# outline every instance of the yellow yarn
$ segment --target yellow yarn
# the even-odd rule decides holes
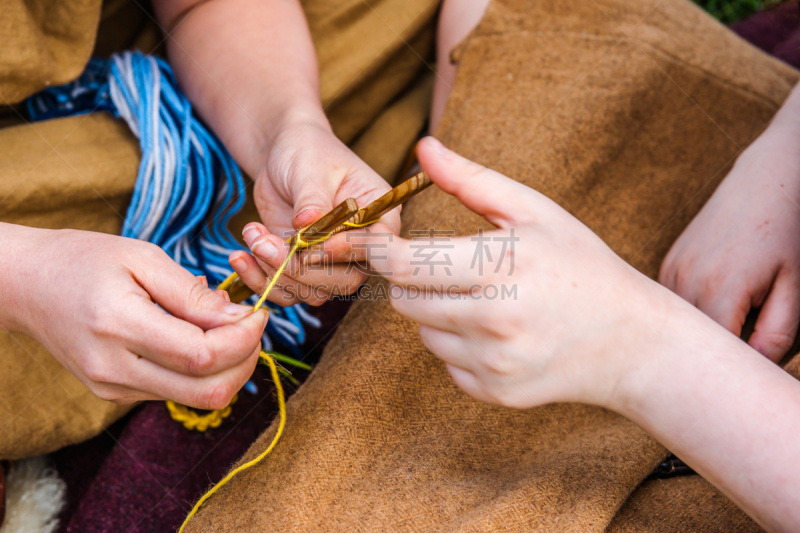
[[[173,419],[183,424],[185,428],[190,430],[205,431],[209,428],[217,428],[223,420],[231,414],[231,405],[235,402],[236,396],[229,405],[223,409],[211,411],[205,415],[201,415],[185,406],[171,401],[166,402],[170,414]],[[278,269],[262,295],[254,306],[254,313],[262,306],[268,295],[287,266],[292,257],[300,247],[304,248],[327,240],[333,234],[327,234],[320,238],[307,242],[302,238],[303,232],[308,228],[304,228],[298,231],[295,242],[285,260]],[[235,272],[230,275],[218,286],[216,290],[228,290],[239,277]]]
[[[279,409],[280,419],[277,431],[271,443],[268,448],[254,459],[243,464],[233,470],[224,477],[220,482],[215,485],[205,494],[201,498],[195,505],[184,521],[179,530],[179,533],[183,533],[186,526],[189,521],[197,512],[203,503],[211,497],[217,490],[223,486],[238,473],[251,467],[257,464],[273,450],[277,443],[284,429],[286,421],[286,414],[284,393],[280,380],[275,362],[271,356],[262,350],[260,356],[264,358],[269,365],[272,378],[276,388]]]
[[[234,395],[229,404],[223,409],[211,411],[205,415],[201,415],[185,406],[168,400],[166,404],[172,418],[177,421],[182,423],[186,429],[190,430],[205,431],[209,428],[214,428],[219,427],[223,420],[231,414],[232,410],[232,405],[238,400],[238,395]]]
[[[254,306],[254,312],[259,310],[258,309],[262,306],[268,295],[287,266],[290,260],[300,247],[304,245],[305,241],[302,240],[301,235],[303,230],[300,230],[297,235],[295,242],[285,260],[277,270],[264,292]]]
[[[267,361],[276,390],[280,416],[279,426],[274,438],[268,448],[254,459],[236,468],[226,475],[223,479],[200,498],[186,518],[180,528],[178,533],[183,533],[188,522],[198,511],[202,504],[212,496],[219,488],[223,486],[238,473],[257,464],[274,449],[284,429],[286,421],[285,399],[283,390],[278,373],[278,368],[272,355],[262,350],[259,354],[261,358]],[[262,306],[268,295],[287,266],[294,254],[302,247],[308,247],[326,240],[333,234],[328,234],[318,239],[308,242],[303,239],[303,232],[308,228],[302,228],[296,235],[295,242],[286,258],[277,271],[254,307],[254,313]],[[218,290],[227,290],[239,276],[234,272],[219,285]],[[213,415],[219,417],[219,424],[221,420],[230,414],[230,405],[224,409],[212,412],[204,416],[209,417]],[[178,412],[182,408],[195,416],[200,416],[183,406],[173,404]],[[181,421],[186,427],[186,421],[176,418],[171,407],[170,411],[174,419]],[[204,431],[208,426],[199,430]],[[227,409],[227,414],[223,414]]]
[[[362,228],[376,223],[381,220],[380,216],[379,218],[369,221],[362,223],[344,222],[343,225],[349,228]]]
[[[276,390],[280,416],[280,420],[276,434],[268,448],[254,459],[241,465],[230,472],[219,482],[200,498],[186,518],[180,528],[178,533],[182,533],[189,521],[198,511],[204,502],[238,473],[257,464],[274,449],[284,429],[286,421],[285,396],[278,373],[278,369],[273,355],[263,350],[259,353],[261,358],[267,361]],[[223,419],[230,415],[231,409],[230,405],[224,409],[215,411],[202,416],[184,406],[168,401],[167,405],[172,418],[184,424],[187,429],[196,429],[203,432],[209,427],[218,427]],[[306,248],[323,242],[334,234],[329,233],[319,238],[307,241],[302,237],[306,227],[297,232],[293,246],[288,255],[275,274],[254,307],[254,312],[258,311],[295,253],[302,248]],[[239,278],[235,272],[229,276],[218,286],[217,290],[227,290]],[[345,222],[344,225],[351,228],[359,228],[374,224],[378,219],[360,224]],[[235,402],[237,397],[235,395],[230,404]]]
[[[227,291],[238,278],[238,274],[235,272],[233,272],[218,286],[216,290],[223,290]]]

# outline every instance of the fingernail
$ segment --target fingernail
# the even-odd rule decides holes
[[[230,297],[227,291],[223,290],[220,290],[216,292],[227,301],[230,302]]]
[[[262,234],[258,227],[254,225],[249,225],[244,228],[243,233],[243,237],[246,243],[250,243]]]
[[[313,207],[304,209],[295,215],[294,220],[302,226],[304,226],[321,217],[323,210],[319,208]],[[316,211],[320,216],[310,216],[307,214],[313,211]]]
[[[268,321],[269,315],[268,311],[264,308],[262,308],[257,311],[263,315],[263,326],[261,327],[265,327]]]
[[[230,260],[231,265],[237,273],[244,273],[247,269],[247,262],[241,257],[237,256]]]
[[[278,250],[270,241],[266,239],[262,239],[254,242],[251,248],[252,252],[261,258],[267,260],[274,258],[277,254]]]
[[[206,276],[198,276],[199,279],[203,284],[207,289],[208,287],[208,281]]]
[[[231,315],[237,315],[241,314],[245,312],[252,312],[252,307],[238,304],[231,304],[225,307],[224,312]]]

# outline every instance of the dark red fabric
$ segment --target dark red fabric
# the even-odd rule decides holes
[[[258,389],[255,394],[242,390],[229,418],[218,428],[202,432],[190,431],[171,419],[163,402],[150,402],[141,406],[97,437],[81,444],[65,448],[54,454],[56,465],[67,486],[67,504],[60,517],[59,531],[79,533],[122,532],[150,533],[175,531],[198,498],[213,484],[221,478],[277,414],[277,404],[268,368],[260,364],[251,379]],[[346,312],[349,302],[333,301],[311,312],[322,320],[322,328],[309,330],[302,360],[317,361],[325,344]],[[297,388],[285,379],[281,381],[288,398]],[[294,376],[302,382],[308,376],[304,371],[292,370]]]
[[[795,67],[800,69],[800,3],[792,2],[760,12],[743,21],[731,25],[731,29],[743,38],[756,46]]]

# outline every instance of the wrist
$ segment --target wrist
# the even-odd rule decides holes
[[[720,342],[720,336],[728,343],[730,335],[694,307],[664,287],[652,282],[643,298],[633,298],[640,304],[632,306],[631,321],[627,329],[630,333],[628,343],[620,352],[621,360],[618,364],[617,379],[611,392],[602,406],[618,413],[638,423],[647,417],[659,395],[654,392],[684,384],[696,366],[705,355],[719,352],[719,348],[714,346]],[[643,310],[637,314],[636,309]]]
[[[35,265],[37,261],[33,258],[36,246],[34,242],[38,239],[38,234],[47,230],[36,229],[23,226],[5,223],[0,223],[0,246],[3,252],[0,256],[0,309],[0,330],[28,333],[26,326],[30,312],[29,297],[27,291],[29,287],[37,287],[42,281],[37,279]]]

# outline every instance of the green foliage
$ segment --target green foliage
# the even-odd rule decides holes
[[[742,19],[761,9],[767,3],[774,3],[769,1],[759,0],[693,0],[699,5],[717,19],[726,24],[732,23]]]

